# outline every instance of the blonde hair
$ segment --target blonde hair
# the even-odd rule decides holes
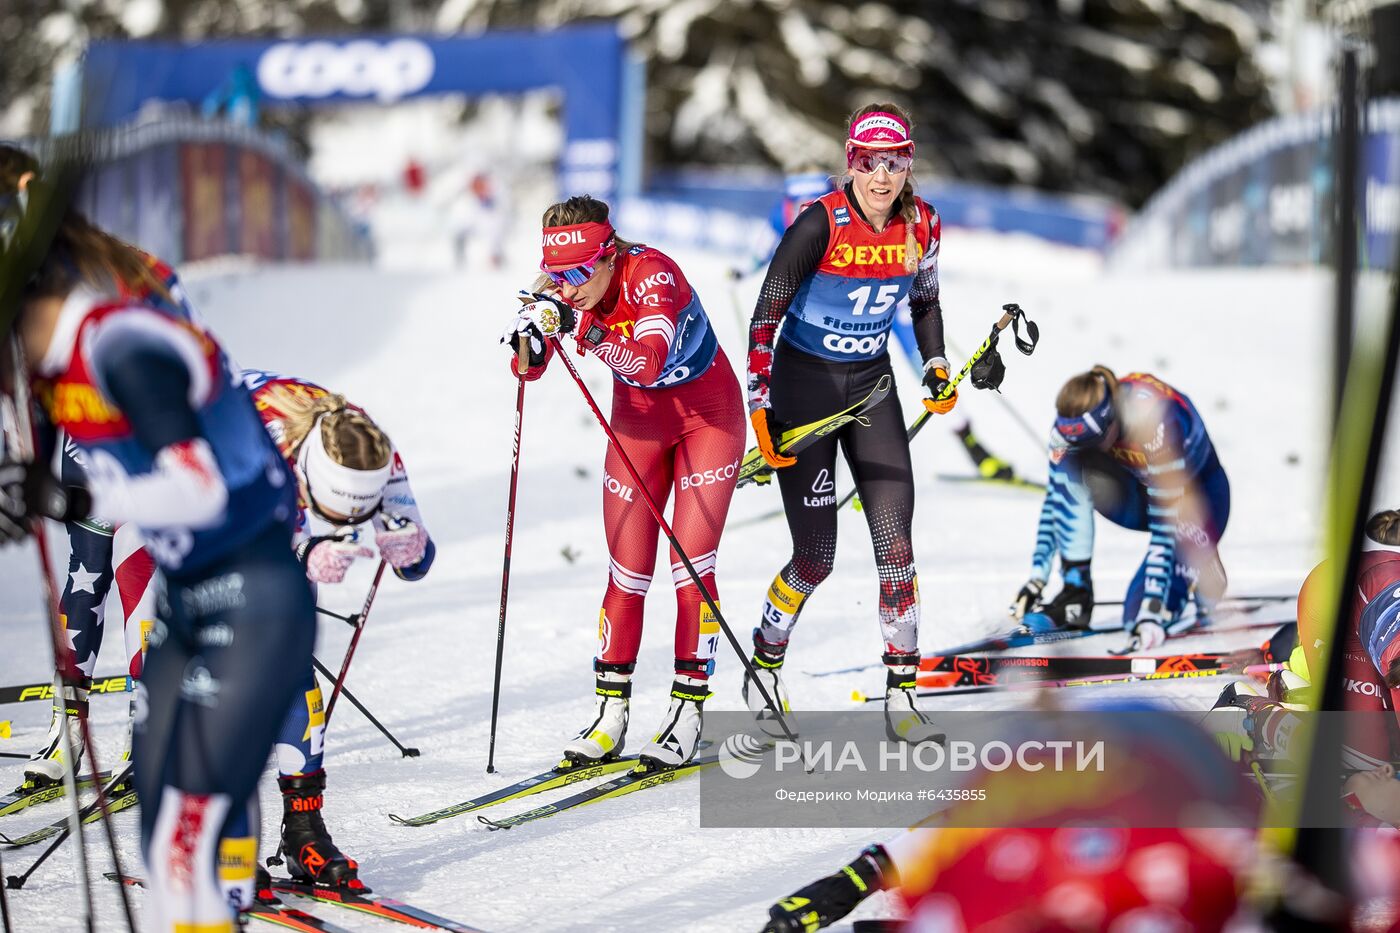
[[[320,439],[327,453],[333,461],[350,469],[361,470],[376,470],[388,465],[393,449],[387,436],[367,415],[349,407],[345,398],[338,394],[330,394],[317,398],[309,398],[282,385],[273,385],[266,390],[267,399],[272,406],[282,413],[283,439],[287,449],[294,453],[298,451],[317,422],[321,418]]]
[[[1106,394],[1116,393],[1118,386],[1118,379],[1111,369],[1102,365],[1096,365],[1089,371],[1076,375],[1066,382],[1057,396],[1056,403],[1057,414],[1062,417],[1075,417],[1091,410],[1102,401]]]
[[[588,195],[580,195],[552,205],[545,210],[542,219],[542,227],[554,227],[585,223],[603,223],[609,221],[610,209],[607,203]],[[548,276],[541,274],[535,282],[533,290],[537,292],[557,290],[555,284]],[[615,255],[635,247],[642,245],[622,238],[614,233]]]
[[[919,213],[916,202],[912,165],[896,202],[897,212],[906,224],[905,251],[905,271],[912,274],[917,271],[919,258],[917,253],[916,228]],[[913,122],[907,111],[893,102],[879,102],[864,106],[851,114],[847,122],[847,135],[849,139],[850,128],[860,119],[872,113],[884,112],[896,115],[909,127],[912,136]],[[840,178],[850,177],[850,169],[846,167],[840,174]]]

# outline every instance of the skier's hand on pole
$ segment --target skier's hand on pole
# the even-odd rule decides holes
[[[569,305],[556,297],[536,293],[527,296],[521,295],[522,302],[527,297],[531,298],[517,311],[518,317],[534,327],[537,332],[547,338],[572,333],[578,320],[578,313]]]
[[[931,396],[922,400],[925,407],[929,412],[940,415],[949,413],[956,405],[958,397],[956,386],[950,381],[949,370],[950,365],[946,359],[936,357],[926,364],[923,382]]]
[[[0,544],[16,543],[26,538],[32,532],[31,520],[37,518],[52,518],[58,522],[87,517],[91,502],[89,494],[82,487],[67,487],[61,484],[47,467],[41,464],[10,459],[0,464]]]
[[[357,543],[354,538],[342,538],[338,535],[308,539],[298,555],[306,566],[308,578],[314,582],[328,584],[343,582],[346,573],[356,558],[369,558],[375,556],[373,551]]]
[[[548,352],[544,337],[527,318],[517,313],[501,336],[500,343],[508,347],[517,357],[517,364],[523,344],[527,366],[526,370],[517,370],[518,374],[523,375],[525,371],[544,365],[547,360]]]
[[[1023,619],[1026,613],[1036,611],[1040,608],[1042,595],[1045,585],[1045,581],[1035,578],[1030,578],[1022,587],[1009,607],[1009,615],[1014,619],[1019,620]]]
[[[760,407],[752,412],[750,416],[759,450],[768,466],[778,469],[794,465],[797,461],[796,457],[782,455],[777,451],[770,421],[770,408]]]

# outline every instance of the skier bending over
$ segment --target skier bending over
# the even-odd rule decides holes
[[[867,412],[868,426],[852,424],[817,441],[794,458],[775,449],[783,428],[823,419],[863,398],[881,379],[892,376],[887,344],[896,306],[908,298],[924,362],[924,383],[935,398],[949,382],[937,274],[940,222],[933,207],[915,195],[912,182],[913,143],[908,115],[894,104],[874,104],[855,111],[848,124],[846,177],[838,190],[817,199],[785,232],[767,272],[750,325],[748,405],[759,449],[776,473],[793,542],[791,558],[772,581],[754,637],[754,666],[784,710],[790,707],[780,675],[795,623],[807,599],[834,569],[838,517],[833,473],[839,447],[851,469],[870,529],[879,579],[878,617],[887,668],[886,725],[892,737],[919,742],[939,735],[914,704],[914,685],[918,662],[919,600],[911,533],[914,499],[913,473],[902,409],[895,392]],[[766,725],[762,694],[745,681],[744,697]],[[931,411],[946,414],[956,402],[956,393],[946,401],[924,400]]]
[[[513,348],[522,334],[530,345],[529,380],[541,376],[554,350],[544,339],[572,333],[579,353],[590,352],[614,372],[611,426],[660,508],[674,491],[673,530],[712,598],[718,600],[715,573],[717,550],[744,450],[742,405],[736,377],[714,334],[699,297],[673,260],[656,249],[618,239],[609,221],[607,204],[583,195],[548,208],[543,217],[543,278],[536,286],[537,298],[521,308],[502,340]],[[644,599],[654,571],[658,525],[633,483],[617,449],[610,444],[605,458],[602,495],[605,532],[611,560],[608,583],[599,618],[599,649],[595,660],[597,712],[565,749],[566,761],[593,762],[620,755],[628,724],[631,684],[642,633]],[[690,760],[696,751],[721,628],[673,549],[670,568],[676,593],[675,675],[666,719],[639,755],[654,767],[676,767]]]
[[[1049,439],[1049,478],[1039,522],[1030,578],[1014,599],[1010,613],[1030,628],[1089,627],[1094,601],[1090,564],[1093,552],[1095,511],[1124,528],[1149,532],[1148,552],[1125,594],[1122,626],[1131,633],[1135,650],[1150,650],[1162,644],[1168,633],[1207,623],[1209,612],[1225,591],[1227,579],[1216,548],[1230,515],[1230,486],[1199,414],[1187,396],[1153,376],[1137,372],[1119,379],[1109,368],[1100,365],[1067,381],[1058,395],[1056,419]],[[1041,601],[1055,553],[1059,551],[1063,587],[1050,602]],[[1189,598],[1196,602],[1194,619],[1184,613]]]
[[[233,815],[245,810],[315,642],[314,602],[305,574],[289,547],[296,495],[292,477],[259,420],[246,390],[233,378],[221,347],[206,330],[157,304],[122,295],[116,281],[141,282],[153,293],[164,288],[142,257],[68,210],[39,267],[23,289],[17,331],[47,426],[67,432],[86,459],[89,491],[69,491],[52,476],[45,457],[0,465],[0,534],[21,538],[37,515],[70,522],[93,516],[111,523],[132,522],[143,531],[147,547],[163,573],[166,598],[161,601],[137,695],[133,756],[154,929],[231,933],[236,917],[219,883],[219,844]],[[34,228],[23,218],[34,175],[0,176],[0,245],[10,262],[29,249],[16,232]]]
[[[425,527],[402,460],[389,438],[364,411],[315,383],[259,370],[243,370],[239,377],[251,393],[259,415],[296,478],[299,494],[294,550],[313,584],[339,584],[355,559],[375,556],[366,545],[372,540],[380,555],[402,581],[422,580],[433,563],[436,549]],[[321,816],[325,786],[323,697],[311,664],[302,669],[299,693],[287,711],[277,743],[278,782],[284,805],[280,851],[293,877],[315,883],[368,890],[358,878],[358,863],[344,854],[332,840]]]

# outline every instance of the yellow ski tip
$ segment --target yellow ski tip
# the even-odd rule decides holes
[[[11,721],[0,721],[0,738],[4,738],[7,739],[11,737]]]
[[[859,690],[853,690],[851,696],[852,701],[856,703],[864,703],[868,697]]]

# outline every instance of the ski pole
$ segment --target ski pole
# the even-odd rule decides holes
[[[747,676],[758,689],[768,709],[773,712],[787,739],[795,743],[796,737],[789,727],[781,710],[757,675],[744,651],[663,514],[633,463],[568,356],[558,336],[550,338],[556,350],[612,445],[617,451],[635,485],[671,546],[680,558],[703,600],[713,614],[744,668]]]
[[[934,400],[945,401],[952,396],[957,387],[970,373],[972,369],[984,355],[996,347],[1001,332],[1015,321],[1025,319],[1030,340],[1023,340],[1015,330],[1017,348],[1025,355],[1030,355],[1034,350],[1039,338],[1038,327],[1025,316],[1025,312],[1016,303],[1003,304],[1003,314],[994,325],[990,334],[968,359],[960,370]],[[925,408],[916,418],[907,429],[907,440],[912,441],[934,413]],[[841,509],[858,494],[854,488],[837,503],[837,510]]]
[[[83,678],[76,656],[68,645],[59,610],[59,598],[48,553],[44,517],[36,516],[31,520],[31,529],[37,552],[55,671],[54,686],[55,698],[63,703],[63,686],[79,684]],[[87,929],[94,932],[95,924],[88,853],[82,830],[82,815],[77,792],[76,774],[82,759],[73,755],[72,737],[65,722],[60,721],[60,735],[64,746],[66,762],[63,779],[66,792],[71,798],[70,826],[78,841],[80,876],[83,882]],[[29,393],[28,368],[17,336],[12,336],[10,376],[13,380],[12,392],[7,396],[15,409],[12,415],[18,452],[34,461],[35,429],[32,421],[33,403]],[[123,871],[112,825],[105,789],[98,783],[93,786],[114,869],[119,873]],[[95,775],[101,773],[87,711],[75,705],[80,734]],[[128,931],[135,933],[136,926],[129,898],[123,891],[121,900]]]
[[[348,688],[343,688],[341,692],[351,704],[358,710],[402,753],[403,757],[418,757],[420,753],[419,749],[415,747],[406,747],[397,740],[394,736],[354,695]],[[312,662],[316,670],[329,680],[332,676],[331,672],[317,659],[313,655]]]
[[[340,694],[358,643],[367,621],[367,617],[374,600],[387,563],[381,558],[361,611],[356,617],[355,630],[349,644],[338,676],[335,680],[330,700],[327,704],[322,731],[328,728],[337,699]]]
[[[4,933],[13,933],[5,884],[0,884],[0,924],[2,924]],[[0,877],[3,877],[3,863],[0,859]]]
[[[494,773],[494,751],[496,740],[508,598],[508,593],[513,536],[513,529],[516,505],[526,380],[522,377],[528,369],[528,337],[521,335],[517,348],[517,365],[518,381],[512,455],[506,522],[500,602],[488,752],[487,773]]]

